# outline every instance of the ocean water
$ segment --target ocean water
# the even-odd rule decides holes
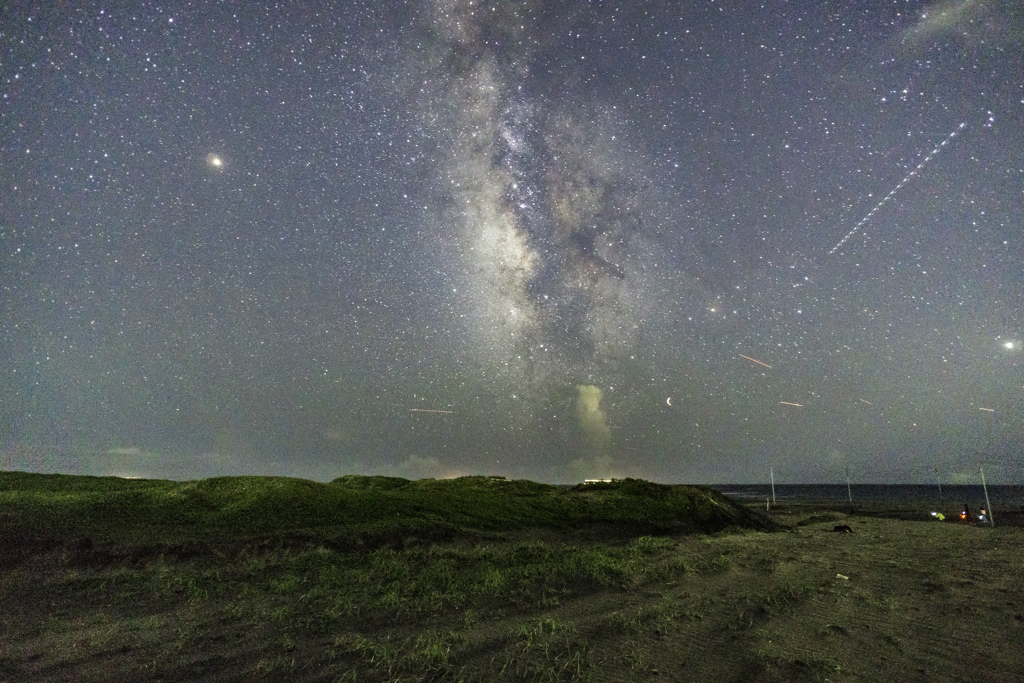
[[[942,485],[940,494],[938,485],[896,485],[852,484],[849,489],[854,503],[884,503],[900,505],[919,505],[926,507],[958,508],[966,502],[973,510],[985,506],[985,494],[982,485]],[[775,500],[779,503],[817,502],[840,503],[848,501],[847,485],[802,484],[775,484]],[[989,485],[988,490],[989,500],[997,513],[1000,507],[1024,510],[1024,485]],[[756,485],[715,485],[715,489],[739,502],[747,503],[766,500],[772,496],[772,488],[770,484]]]

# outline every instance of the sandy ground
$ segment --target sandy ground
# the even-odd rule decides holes
[[[791,532],[776,534],[746,534],[710,540],[715,551],[733,559],[728,570],[712,576],[685,576],[666,591],[672,601],[707,606],[704,619],[684,621],[671,645],[659,651],[658,668],[668,674],[684,671],[698,678],[737,680],[916,680],[931,681],[1024,680],[1024,573],[1024,534],[1019,527],[982,528],[952,523],[893,520],[918,513],[905,510],[861,509],[871,517],[800,506],[774,511],[775,520],[794,525]],[[835,525],[849,525],[853,533],[834,533]]]
[[[1024,681],[1024,529],[1011,527],[984,528],[949,522],[907,521],[898,518],[919,515],[920,511],[872,507],[855,516],[809,504],[773,510],[775,520],[793,526],[791,531],[773,534],[751,533],[680,539],[666,561],[684,557],[692,569],[665,581],[639,586],[631,593],[607,595],[603,600],[580,600],[553,614],[586,633],[588,625],[606,623],[610,612],[626,625],[625,632],[596,648],[596,680],[859,681]],[[852,533],[833,532],[836,525],[850,526]]]
[[[993,529],[950,522],[910,521],[922,512],[862,507],[855,514],[808,504],[772,510],[773,517],[791,530],[661,538],[646,542],[643,563],[620,584],[560,594],[527,605],[473,604],[416,614],[381,611],[354,617],[301,611],[312,591],[308,583],[291,592],[271,582],[266,590],[214,598],[175,580],[172,564],[146,564],[133,572],[168,572],[171,598],[147,601],[117,587],[126,575],[123,566],[79,568],[68,551],[35,557],[0,574],[0,681],[57,680],[535,680],[558,681],[1024,681],[1024,528],[1007,524]],[[555,546],[578,541],[548,536],[536,542]],[[217,559],[209,559],[201,571],[216,578]],[[836,533],[835,525],[849,525],[853,533]],[[587,543],[622,544],[621,538]]]

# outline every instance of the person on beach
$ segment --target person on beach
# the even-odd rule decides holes
[[[967,521],[970,517],[969,507],[965,501],[963,506],[963,510],[960,514],[960,520]]]

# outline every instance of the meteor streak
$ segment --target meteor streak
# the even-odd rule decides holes
[[[858,400],[869,405],[873,405],[872,403],[864,399],[860,398]]]
[[[780,401],[780,404],[794,406],[799,407],[803,407],[803,405],[801,404],[793,403],[782,401]]]
[[[413,408],[408,410],[411,412],[419,412],[438,413],[453,414],[454,411],[447,410],[421,409]]]
[[[989,408],[979,407],[979,410],[989,412],[994,412],[994,409]]]
[[[770,369],[771,369],[772,366],[760,361],[744,355],[742,354],[737,354],[741,357],[746,359],[764,366]]]

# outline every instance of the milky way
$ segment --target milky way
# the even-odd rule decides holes
[[[995,482],[1019,480],[1024,432],[1024,243],[1024,93],[1017,56],[1024,44],[1020,7],[1000,2],[833,5],[810,1],[760,7],[713,3],[390,1],[242,7],[174,2],[133,12],[18,6],[3,15],[0,206],[0,467],[179,478],[258,472],[328,479],[353,471],[414,477],[485,473],[553,481],[628,475],[667,481],[764,481],[770,468],[784,481],[908,481],[974,481],[982,463]]]
[[[447,210],[435,220],[454,227],[454,247],[467,292],[477,346],[489,362],[523,383],[554,375],[565,384],[608,368],[608,362],[627,354],[641,323],[637,299],[642,282],[644,232],[651,220],[645,178],[621,134],[615,114],[575,100],[569,91],[559,101],[549,87],[538,93],[529,50],[519,47],[530,39],[521,26],[536,21],[527,8],[503,10],[496,19],[487,7],[473,11],[471,3],[443,4],[429,17],[440,48],[430,78],[441,83],[438,100],[425,102],[424,119],[437,125],[434,132],[445,139],[447,153],[437,160],[438,193],[447,201]],[[439,109],[453,116],[437,115]]]

